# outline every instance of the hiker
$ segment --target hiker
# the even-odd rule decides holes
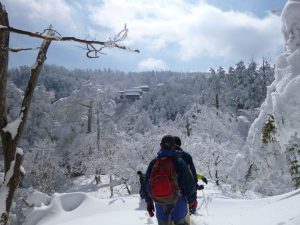
[[[156,158],[150,162],[146,174],[145,196],[145,200],[147,204],[147,210],[150,216],[154,216],[154,211],[156,211],[156,216],[158,221],[158,225],[166,225],[174,223],[176,225],[190,225],[190,220],[189,209],[195,210],[197,206],[196,186],[193,178],[184,160],[177,156],[177,154],[174,150],[175,146],[175,142],[174,137],[170,135],[167,135],[162,138],[160,145],[161,148],[157,154]],[[155,209],[153,203],[155,203]]]
[[[141,199],[144,199],[144,195],[145,183],[145,173],[144,175],[141,171],[137,171],[137,175],[139,176],[140,186],[140,190],[139,192]]]
[[[183,151],[183,150],[181,147],[181,140],[178,136],[174,136],[175,144],[175,150],[177,153],[178,157],[180,157],[184,160],[191,172],[193,176],[194,181],[198,190],[202,190],[204,189],[204,185],[201,184],[200,186],[198,183],[198,179],[201,179],[206,185],[208,182],[208,180],[202,175],[197,174],[193,161],[192,156],[187,152]]]

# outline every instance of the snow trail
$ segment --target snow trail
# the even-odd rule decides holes
[[[95,225],[101,224],[114,225],[128,225],[157,224],[156,217],[150,218],[146,210],[146,204],[140,199],[139,195],[123,196],[108,198],[107,187],[103,187],[96,191],[88,193],[76,192],[61,194],[55,194],[50,197],[50,202],[47,206],[42,204],[38,207],[34,207],[33,211],[28,215],[25,225],[80,225],[84,224]],[[201,192],[198,193],[198,199],[199,205],[196,214],[191,216],[191,225],[284,225],[300,225],[300,219],[299,204],[300,200],[300,191],[298,190],[282,195],[265,198],[260,198],[256,195],[252,193],[245,195],[238,193],[231,192],[228,186],[217,186],[211,183],[207,187],[204,191],[205,195]]]

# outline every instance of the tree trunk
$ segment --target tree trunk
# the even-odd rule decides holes
[[[109,175],[109,181],[110,193],[111,193],[110,197],[113,197],[113,180],[112,175]]]
[[[186,124],[187,136],[189,137],[191,135],[191,131],[192,131],[191,125],[188,118],[187,119]]]
[[[5,169],[4,167],[5,174],[7,173],[9,166],[7,165],[7,161],[9,153],[7,149],[9,145],[10,135],[2,130],[7,124],[6,100],[6,91],[7,79],[8,61],[9,53],[8,55],[9,39],[9,32],[0,32],[0,131],[4,157],[4,161]],[[1,213],[0,224],[7,224],[8,220],[8,214],[9,210],[6,210],[10,207],[11,203],[5,199],[1,199],[0,205],[6,205],[4,212],[4,206],[3,209],[0,213]],[[5,26],[9,26],[8,16],[4,8],[0,2],[0,25]],[[1,193],[6,192],[5,194],[8,194],[7,186],[3,182],[1,189],[0,188]]]
[[[218,185],[218,187],[220,183],[219,182],[220,180],[218,172],[218,165],[221,161],[220,159],[219,161],[219,156],[216,157],[218,158],[216,158],[214,163],[215,167],[215,180],[216,178],[215,182],[216,180],[216,185]]]
[[[211,170],[208,162],[207,165],[209,173],[210,179],[213,180],[213,175],[212,177]]]
[[[6,90],[7,80],[8,60],[9,56],[8,52],[9,40],[9,32],[2,32],[4,31],[0,32],[0,130],[1,138],[3,146],[7,146],[7,144],[6,140],[8,140],[9,136],[10,135],[2,131],[2,127],[3,128],[7,125],[7,121],[6,100]],[[8,16],[5,10],[1,4],[0,2],[0,25],[5,26],[9,26]],[[7,169],[4,170],[7,171]]]
[[[215,102],[216,108],[218,111],[219,107],[219,94],[217,93],[215,97]]]
[[[218,185],[220,185],[219,181],[218,170],[216,169],[215,173],[215,177],[216,181],[215,179],[216,185],[220,186]]]
[[[97,146],[99,157],[100,155],[100,115],[99,104],[98,102],[97,109]]]
[[[13,165],[12,176],[8,177],[10,173],[8,175],[6,172],[4,183],[1,189],[1,193],[3,193],[7,194],[7,198],[2,200],[5,201],[6,208],[5,206],[5,212],[1,212],[0,225],[4,225],[8,224],[9,217],[9,213],[11,206],[13,202],[13,199],[15,192],[20,184],[21,178],[23,175],[20,168],[21,168],[22,158],[23,160],[23,155],[21,152],[17,152],[15,158],[15,159],[11,164],[12,167]],[[5,202],[1,202],[2,205]]]
[[[93,102],[91,99],[88,111],[88,132],[86,133],[91,133],[92,131],[92,118],[93,114],[92,116],[93,108]]]
[[[46,59],[46,53],[51,41],[47,40],[44,40],[39,51],[36,62],[32,67],[31,71],[31,75],[27,85],[22,103],[21,110],[19,115],[20,123],[15,136],[8,132],[3,131],[3,128],[7,125],[5,93],[6,93],[7,73],[8,52],[4,49],[8,49],[9,34],[1,32],[0,37],[1,41],[0,45],[2,46],[0,54],[1,59],[0,64],[1,75],[0,108],[0,130],[4,156],[4,170],[5,174],[4,179],[4,183],[1,189],[2,194],[6,192],[6,198],[0,204],[5,204],[5,211],[0,212],[1,214],[0,225],[4,225],[8,223],[10,209],[13,201],[13,198],[18,187],[22,176],[21,167],[23,156],[22,152],[17,150],[17,146],[23,132],[32,99],[34,90],[36,86],[38,77],[42,68],[43,64]],[[2,25],[8,26],[7,14],[0,5],[1,9],[0,16],[0,20]],[[53,35],[53,31],[49,31],[47,35]]]
[[[128,186],[126,181],[124,181],[123,184],[124,184],[127,191],[130,196],[131,194],[131,192]]]
[[[100,182],[101,184],[101,179],[100,174],[99,176],[97,172],[96,171],[95,179],[97,186]]]
[[[265,58],[263,58],[263,63],[262,67],[263,73],[263,80],[262,91],[263,95],[266,95],[267,93],[267,89],[266,78],[266,74],[265,69],[266,71],[265,62]]]

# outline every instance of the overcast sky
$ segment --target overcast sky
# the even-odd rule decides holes
[[[270,13],[270,10],[283,8],[287,0],[134,0],[0,0],[5,6],[9,14],[10,26],[18,28],[27,29],[36,32],[41,32],[51,24],[62,36],[73,36],[92,39],[105,40],[122,30],[125,23],[129,29],[128,37],[123,44],[137,48],[141,51],[139,54],[116,49],[105,49],[106,54],[97,59],[87,59],[84,51],[74,43],[52,43],[48,51],[47,64],[61,65],[70,68],[109,68],[127,71],[160,70],[191,71],[206,71],[210,68],[216,68],[220,66],[227,67],[235,64],[242,59],[247,63],[252,59],[261,61],[263,57],[267,57],[274,61],[283,48],[283,39],[281,33],[280,17]],[[10,67],[25,65],[31,66],[34,62],[37,52],[10,53]],[[41,41],[12,34],[10,43],[11,47],[36,47],[40,45]]]

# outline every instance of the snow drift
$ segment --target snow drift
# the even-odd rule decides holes
[[[199,204],[196,215],[192,215],[191,220],[191,224],[196,225],[254,225],[252,224],[261,225],[300,225],[299,205],[300,197],[300,191],[295,191],[281,195],[267,198],[259,199],[254,195],[249,199],[227,191],[226,187],[219,188],[210,182],[208,186],[204,191],[205,195],[198,193],[198,200]],[[49,198],[50,202],[35,208],[28,216],[25,225],[83,225],[81,224],[96,225],[100,224],[109,225],[128,225],[157,224],[156,218],[150,218],[146,211],[146,206],[143,200],[140,200],[138,195],[127,196],[111,198],[96,198],[91,196],[91,194],[76,192],[78,193],[60,194],[55,194]],[[44,196],[35,195],[32,199],[37,203],[37,199],[43,198]]]

